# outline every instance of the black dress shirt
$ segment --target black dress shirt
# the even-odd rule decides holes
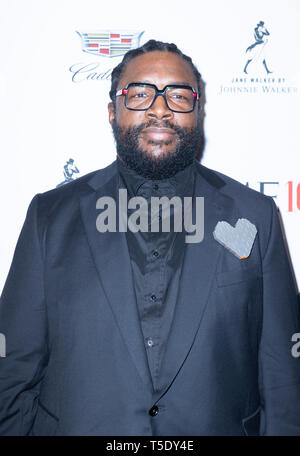
[[[166,196],[170,199],[174,196],[181,197],[183,204],[183,197],[188,196],[192,197],[194,193],[195,162],[169,179],[153,180],[144,178],[128,167],[117,157],[119,176],[119,188],[127,188],[127,199],[137,196],[142,196],[148,201],[148,232],[139,231],[135,233],[127,229],[126,236],[131,262],[137,305],[154,389],[156,389],[159,372],[172,322],[179,290],[180,278],[185,247],[185,232],[183,223],[181,232],[174,231],[173,218],[175,214],[171,204],[170,219],[170,232],[163,232],[161,226],[158,232],[151,232],[151,206],[150,202],[151,196],[161,197]],[[137,209],[128,209],[128,219],[133,212]]]

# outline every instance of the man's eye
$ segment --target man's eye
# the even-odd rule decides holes
[[[172,94],[169,96],[173,99],[177,99],[180,100],[178,99],[182,100],[186,100],[186,97],[184,95],[178,94]]]
[[[139,92],[137,93],[133,93],[129,94],[129,99],[140,99],[147,98],[150,96],[147,93],[143,92]]]

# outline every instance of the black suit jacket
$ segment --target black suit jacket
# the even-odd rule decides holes
[[[272,199],[252,190],[225,176],[197,164],[195,195],[205,197],[205,231],[203,242],[186,245],[178,298],[157,389],[153,390],[136,303],[125,233],[113,232],[99,233],[96,228],[96,201],[101,196],[110,196],[117,200],[118,180],[116,161],[107,168],[94,172],[60,188],[35,196],[30,206],[16,249],[13,261],[1,299],[0,314],[0,331],[6,336],[7,356],[0,359],[0,435],[300,435],[300,361],[291,354],[293,333],[300,333],[298,304],[280,228],[276,206]],[[258,231],[250,256],[241,261],[215,240],[212,234],[218,221],[225,220],[234,226],[239,218],[246,218],[255,225]],[[157,414],[148,413],[155,404]]]

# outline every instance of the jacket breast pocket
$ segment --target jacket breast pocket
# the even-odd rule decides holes
[[[256,280],[262,278],[262,273],[260,265],[256,265],[258,266],[253,266],[245,268],[240,267],[240,268],[218,273],[216,278],[218,287],[223,287],[247,281],[251,281]]]
[[[249,436],[256,436],[260,435],[260,416],[261,406],[260,406],[250,415],[242,419],[242,426],[244,434],[244,435]]]
[[[32,431],[31,435],[36,436],[52,436],[56,435],[57,427],[58,429],[59,419],[53,414],[39,401],[37,412]]]

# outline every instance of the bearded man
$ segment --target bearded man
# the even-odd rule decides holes
[[[116,160],[110,165],[56,189],[35,196],[30,205],[2,296],[0,311],[0,332],[6,335],[7,355],[1,359],[0,392],[0,435],[136,435],[140,436],[203,435],[300,435],[300,365],[291,341],[300,331],[297,297],[279,223],[277,208],[272,198],[263,195],[218,172],[206,168],[196,160],[202,141],[200,114],[200,75],[192,61],[173,44],[151,40],[139,48],[128,52],[112,74],[111,101],[108,108],[117,150]],[[174,224],[180,216],[197,218],[198,201],[204,201],[203,236],[199,242],[186,242],[187,226],[181,230]],[[106,211],[107,229],[100,229],[96,221],[110,204],[115,211]],[[121,229],[108,229],[114,217],[132,222]],[[123,190],[130,199],[125,213],[120,208],[120,195]],[[155,213],[151,203],[161,198],[169,202],[168,211],[163,203]],[[143,209],[138,216],[147,216],[147,223],[138,225],[135,210],[140,205]],[[173,221],[171,229],[163,229],[164,220]]]

